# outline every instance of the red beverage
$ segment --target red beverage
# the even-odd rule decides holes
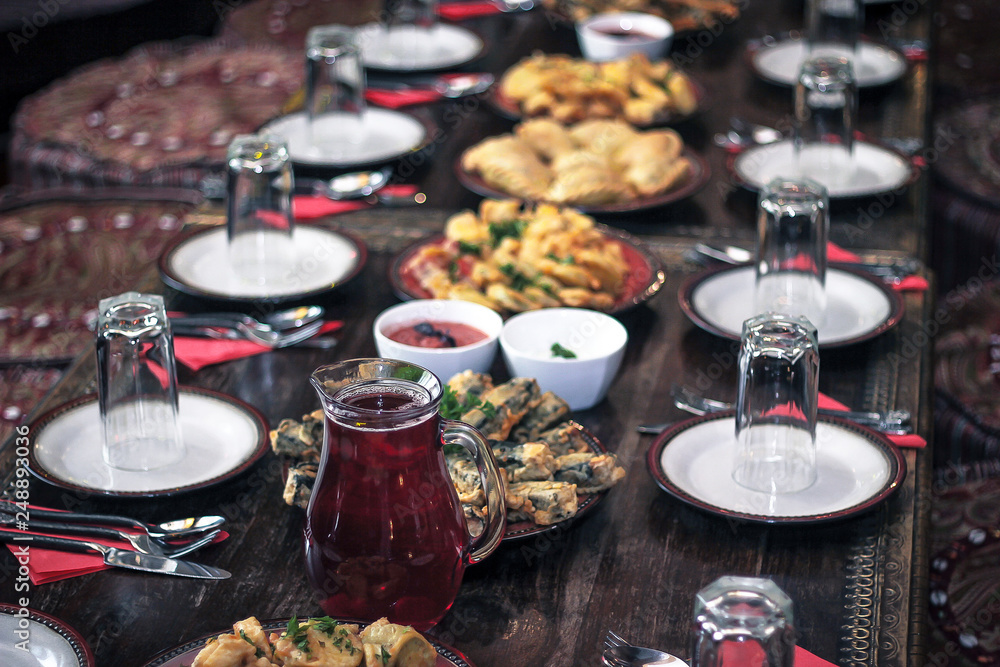
[[[325,441],[319,471],[307,515],[305,534],[305,561],[308,576],[320,594],[322,608],[333,617],[374,620],[386,615],[390,621],[426,630],[440,620],[456,596],[467,560],[469,539],[456,493],[443,461],[441,425],[436,402],[420,384],[392,378],[354,384],[334,395],[335,403],[326,405]]]

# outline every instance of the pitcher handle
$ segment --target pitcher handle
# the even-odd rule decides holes
[[[473,458],[479,472],[486,498],[487,520],[486,527],[482,534],[472,542],[474,548],[469,557],[469,562],[473,564],[479,562],[491,554],[500,543],[506,529],[506,509],[504,483],[491,448],[488,443],[478,430],[463,422],[452,420],[444,420],[444,440],[446,444],[457,444],[465,448]]]

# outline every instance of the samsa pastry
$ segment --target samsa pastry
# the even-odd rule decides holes
[[[506,192],[525,199],[538,199],[543,195],[552,178],[551,170],[546,167],[527,143],[511,135],[504,135],[487,139],[466,151],[461,160],[462,166],[467,171],[480,173],[486,182]]]
[[[544,159],[551,161],[561,154],[575,150],[576,144],[563,124],[548,118],[537,118],[524,121],[517,125],[515,129],[515,135],[527,144],[539,155]]]

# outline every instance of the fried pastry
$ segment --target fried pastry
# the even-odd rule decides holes
[[[569,482],[575,484],[579,493],[595,493],[608,489],[625,477],[625,470],[617,465],[617,458],[611,453],[595,455],[591,452],[580,452],[560,456],[556,461],[557,468],[552,477],[557,481]]]
[[[507,501],[509,505],[519,507],[513,511],[508,511],[508,521],[517,521],[529,519],[540,525],[549,525],[574,517],[579,508],[576,484],[556,481],[527,481],[508,485],[508,495],[515,499],[514,502]]]
[[[524,121],[516,126],[515,135],[530,146],[534,151],[545,159],[551,161],[561,154],[577,149],[575,143],[563,125],[555,120],[547,118],[536,118]]]

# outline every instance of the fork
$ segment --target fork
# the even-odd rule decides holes
[[[911,416],[908,411],[894,410],[883,413],[879,412],[842,411],[822,408],[817,411],[824,415],[840,417],[882,432],[891,435],[899,435],[912,433]],[[705,397],[684,386],[675,384],[671,391],[676,406],[693,414],[702,415],[735,409],[734,404]],[[655,434],[660,433],[670,426],[670,422],[659,424],[644,424],[637,427],[639,433]]]
[[[31,520],[28,524],[28,529],[59,534],[65,536],[82,536],[101,537],[128,542],[137,552],[173,558],[189,554],[212,542],[221,530],[216,529],[194,541],[171,548],[155,539],[144,533],[134,534],[108,527],[76,525],[45,521]],[[19,524],[12,515],[0,514],[0,524],[14,526]]]
[[[682,660],[668,653],[654,649],[636,646],[625,640],[612,630],[608,630],[604,641],[605,649],[602,654],[602,664],[608,667],[630,667],[662,665],[674,665],[678,667],[685,664]]]
[[[182,335],[198,335],[213,338],[231,339],[236,338],[243,338],[270,348],[283,348],[301,343],[318,333],[324,323],[320,321],[310,323],[289,331],[277,331],[265,324],[258,322],[249,324],[245,319],[226,325],[220,325],[216,323],[211,326],[188,322],[173,327],[175,333]]]

